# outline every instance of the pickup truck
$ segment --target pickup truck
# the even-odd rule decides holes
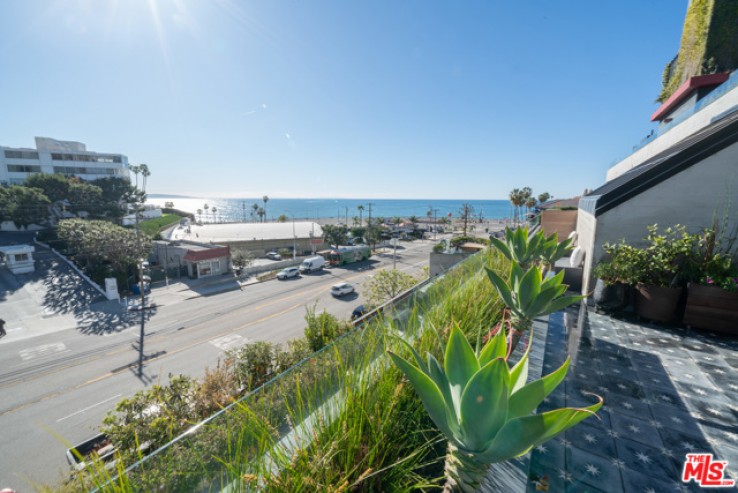
[[[108,462],[113,463],[115,453],[115,449],[106,435],[101,433],[82,442],[74,447],[67,450],[66,455],[67,460],[70,465],[76,471],[81,471],[87,467],[87,461],[91,460],[95,454],[104,462]]]

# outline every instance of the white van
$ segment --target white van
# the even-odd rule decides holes
[[[316,256],[305,259],[300,265],[299,269],[301,273],[309,273],[315,271],[320,270],[324,267],[325,263],[325,259],[320,256]]]

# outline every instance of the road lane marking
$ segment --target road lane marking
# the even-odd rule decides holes
[[[227,351],[234,348],[248,343],[249,339],[243,337],[237,334],[229,334],[227,335],[210,340],[209,343],[222,350],[223,351]]]
[[[69,351],[66,347],[64,343],[60,342],[52,343],[21,350],[19,352],[20,357],[25,361],[27,361],[38,357],[42,357]]]
[[[78,411],[67,416],[60,418],[56,420],[57,423],[77,415],[87,411],[95,407],[105,403],[122,396],[122,394],[116,394],[116,395],[92,405]]]

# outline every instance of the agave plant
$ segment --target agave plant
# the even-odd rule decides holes
[[[498,275],[491,269],[486,268],[487,275],[506,305],[510,324],[515,331],[511,345],[514,350],[522,332],[531,328],[535,317],[546,315],[560,310],[585,298],[577,295],[563,296],[568,286],[562,283],[564,272],[543,279],[543,268],[538,266],[532,266],[525,272],[516,261],[512,262],[509,282]]]
[[[493,237],[489,239],[493,245],[508,259],[519,264],[524,270],[537,263],[542,263],[549,266],[569,252],[572,247],[569,239],[559,243],[556,232],[547,237],[541,230],[531,236],[527,227],[513,229],[506,228],[504,241]]]
[[[465,337],[457,327],[451,331],[445,351],[443,366],[429,353],[425,362],[410,345],[403,341],[414,356],[415,365],[392,352],[388,352],[394,362],[410,381],[429,415],[439,429],[449,439],[445,467],[445,491],[475,492],[479,490],[490,464],[510,459],[524,454],[595,413],[602,406],[602,400],[586,408],[564,408],[538,414],[531,414],[565,377],[569,366],[569,359],[557,370],[542,378],[528,383],[528,349],[517,364],[510,368],[508,362],[509,353],[504,331],[500,330],[481,350],[474,351]]]

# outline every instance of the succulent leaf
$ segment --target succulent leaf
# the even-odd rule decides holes
[[[525,385],[528,377],[529,367],[529,357],[530,345],[529,345],[521,358],[513,367],[510,372],[511,376],[510,393],[512,394],[516,392]]]
[[[446,349],[444,360],[444,365],[445,373],[449,381],[453,403],[458,415],[460,405],[461,395],[465,387],[473,375],[480,369],[478,360],[468,341],[461,331],[455,326],[451,332]]]
[[[389,354],[395,364],[406,376],[410,381],[423,404],[430,417],[439,429],[448,437],[455,437],[452,427],[448,421],[448,415],[446,407],[441,391],[432,379],[427,375],[401,357],[389,351]]]
[[[570,357],[565,362],[559,369],[540,379],[532,382],[524,386],[512,394],[509,401],[509,419],[529,415],[544,399],[548,395],[562,382],[566,375],[570,364]]]
[[[584,408],[565,408],[540,414],[512,419],[506,423],[485,451],[478,455],[481,459],[491,462],[497,462],[507,460],[521,455],[527,452],[532,448],[552,438],[558,434],[575,425],[584,419],[593,415],[602,405],[601,398],[597,404]]]
[[[523,276],[520,282],[519,289],[520,295],[519,304],[522,309],[526,310],[539,294],[542,280],[542,274],[540,268],[533,266]]]
[[[479,363],[482,368],[484,366],[492,360],[496,358],[506,358],[507,354],[507,344],[505,330],[503,326],[500,326],[497,334],[491,339],[487,343],[482,350],[479,357]]]
[[[463,392],[461,399],[461,408],[460,421],[465,448],[472,450],[482,450],[496,435],[507,419],[508,409],[508,398],[509,372],[506,361],[502,358],[496,358],[483,367],[471,378]]]
[[[512,306],[514,303],[512,296],[510,287],[505,280],[504,280],[492,270],[485,267],[488,277],[493,285],[496,289],[503,301],[507,306]]]
[[[503,242],[499,239],[494,237],[490,237],[490,241],[492,245],[500,251],[504,256],[510,260],[513,260],[513,258],[507,244]]]
[[[439,388],[444,399],[447,411],[450,415],[449,420],[451,426],[454,430],[458,430],[458,418],[453,401],[449,382],[442,367],[435,357],[429,353],[427,354],[428,360],[429,375]]]

